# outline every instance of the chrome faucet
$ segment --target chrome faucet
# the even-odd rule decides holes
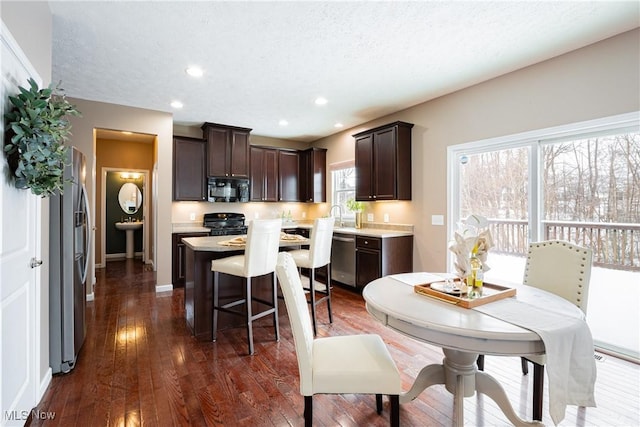
[[[342,217],[343,213],[342,212],[342,206],[338,205],[332,205],[330,209],[329,215],[333,216],[333,209],[337,207],[338,208],[339,216],[339,223],[338,223],[340,227],[344,227],[344,223]]]

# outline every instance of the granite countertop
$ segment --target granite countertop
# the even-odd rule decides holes
[[[226,241],[238,236],[204,236],[202,237],[197,237],[183,238],[182,241],[190,248],[195,251],[218,252],[231,252],[244,251],[244,246],[227,246],[219,244],[219,242]],[[308,244],[308,238],[303,241],[285,241],[281,240],[279,247],[297,247],[303,244]]]
[[[377,228],[375,223],[358,229],[354,227],[334,227],[334,234],[346,234],[351,235],[384,238],[408,236],[413,236],[413,227],[404,225],[393,226],[385,224]],[[187,223],[173,223],[173,233],[208,232],[210,230],[198,223],[189,224]],[[311,230],[314,222],[308,221],[306,222],[287,222],[283,223],[282,229],[290,230],[298,228]]]
[[[203,232],[207,233],[211,230],[209,228],[203,227],[200,223],[200,225],[195,224],[193,225],[177,224],[173,224],[172,227],[172,233],[186,233]]]
[[[413,232],[400,230],[368,228],[368,227],[357,229],[353,227],[335,227],[334,230],[334,234],[346,234],[360,236],[372,237],[385,238],[398,237],[409,236],[413,236]]]

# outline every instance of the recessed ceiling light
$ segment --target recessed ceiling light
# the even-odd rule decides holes
[[[288,121],[283,119],[279,121],[279,125],[282,126],[286,126],[288,125]]]
[[[186,69],[186,73],[193,77],[201,77],[203,74],[203,70],[199,67],[195,66],[191,66]]]
[[[171,106],[174,108],[178,109],[183,108],[183,103],[179,101],[175,100],[171,102]]]
[[[343,124],[341,123],[337,123],[333,126],[337,128],[342,128],[343,126]]]
[[[322,97],[318,97],[317,99],[316,97],[315,104],[318,105],[326,105],[328,101],[327,100],[327,99]]]

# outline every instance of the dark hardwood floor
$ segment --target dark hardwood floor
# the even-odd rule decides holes
[[[258,322],[254,332],[256,355],[248,357],[244,328],[221,331],[217,343],[201,343],[192,338],[185,326],[182,289],[156,295],[154,273],[145,270],[139,260],[109,262],[107,268],[98,270],[95,301],[87,303],[87,337],[75,369],[70,374],[56,375],[36,411],[54,418],[45,421],[34,417],[31,426],[212,426],[303,426],[303,399],[299,392],[298,370],[291,332],[283,302],[281,306],[281,341],[275,343],[268,318]],[[319,336],[361,333],[379,333],[387,343],[402,374],[404,387],[408,388],[423,365],[441,362],[442,354],[439,348],[415,341],[385,328],[366,313],[361,295],[336,285],[333,295],[334,324],[329,326],[325,310],[319,309]],[[640,366],[605,355],[604,361],[597,363],[596,408],[568,407],[563,426],[640,426]],[[382,416],[376,414],[374,396],[329,396],[314,396],[314,426],[388,426],[389,404],[385,398]],[[401,426],[452,426],[453,398],[442,386],[432,386],[413,402],[401,406]],[[524,418],[531,419],[531,376],[521,376],[519,358],[486,357],[485,370],[501,381],[517,413]],[[481,394],[465,399],[465,425],[510,425],[492,400]],[[553,425],[548,415],[548,401],[545,401],[544,424]]]

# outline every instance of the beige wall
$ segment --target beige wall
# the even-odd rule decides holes
[[[157,135],[156,143],[154,147],[154,169],[152,175],[157,191],[152,190],[151,200],[155,201],[154,207],[157,211],[155,246],[151,251],[156,254],[157,286],[171,285],[171,216],[163,213],[171,211],[172,190],[172,114],[161,112],[73,98],[69,98],[70,102],[76,105],[82,116],[71,118],[73,136],[68,143],[77,147],[87,156],[87,167],[91,174],[87,188],[93,212],[92,220],[95,225],[96,189],[96,171],[95,129],[103,129],[120,130]],[[95,281],[95,258],[92,258],[90,276]],[[94,235],[94,247],[92,252],[95,256],[95,232]]]
[[[5,24],[43,80],[43,85],[47,86],[51,81],[52,57],[52,16],[49,9],[48,2],[40,1],[9,1],[3,0],[0,4],[0,14]]]
[[[506,75],[342,132],[315,142],[316,146],[328,148],[328,164],[353,158],[354,143],[351,135],[363,130],[398,120],[415,123],[412,133],[412,175],[413,193],[411,202],[379,202],[367,204],[366,212],[374,214],[376,222],[382,222],[383,213],[389,213],[391,223],[415,224],[414,265],[415,270],[445,271],[446,267],[446,243],[448,239],[446,226],[431,226],[431,215],[438,214],[447,215],[446,172],[446,150],[447,146],[631,112],[640,111],[640,30],[636,29],[612,38]]]
[[[149,210],[145,212],[145,222],[147,229],[147,240],[143,245],[150,248],[154,246],[151,232],[153,225],[153,201],[150,196],[153,187],[152,174],[154,159],[154,144],[121,140],[100,139],[96,138],[96,189],[95,230],[96,239],[95,246],[96,250],[95,261],[97,265],[103,264],[102,253],[102,238],[104,230],[101,229],[102,223],[103,196],[102,191],[102,168],[114,168],[126,170],[144,170],[148,171],[149,182],[147,184],[147,193],[142,196],[149,202],[147,205]]]

